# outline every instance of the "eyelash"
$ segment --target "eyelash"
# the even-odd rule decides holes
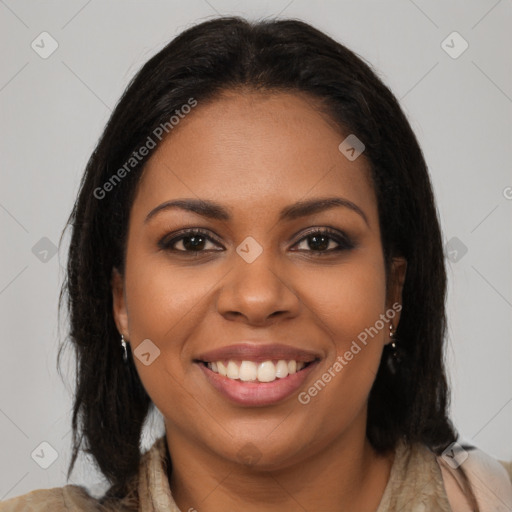
[[[349,237],[329,228],[315,228],[302,235],[304,236],[293,245],[296,245],[314,235],[319,235],[324,236],[340,245],[334,249],[329,249],[321,251],[307,250],[304,252],[310,252],[321,257],[325,255],[329,255],[335,252],[350,250],[356,247]],[[207,250],[191,251],[174,249],[173,246],[178,242],[184,239],[199,236],[213,243],[219,243],[206,232],[200,229],[190,229],[168,240],[164,237],[158,244],[161,249],[177,253],[181,253],[191,255],[198,255],[207,252],[221,252],[217,250]]]

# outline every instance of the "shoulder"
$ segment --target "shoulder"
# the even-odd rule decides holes
[[[492,510],[494,512],[512,510],[512,486],[510,470],[511,464],[498,461],[480,449],[470,446],[458,447],[437,459],[442,471],[445,487],[452,504],[459,504],[459,508],[454,510],[467,510],[460,505],[463,500],[463,496],[468,494],[465,488],[465,482],[462,476],[462,471],[466,478],[482,511]]]
[[[74,485],[65,485],[67,486],[57,488],[36,490],[0,503],[0,512],[41,512],[45,511],[60,512],[76,511],[79,512],[100,511],[99,505],[97,500],[88,494],[85,488]]]

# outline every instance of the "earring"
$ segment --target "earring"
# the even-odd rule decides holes
[[[123,335],[121,335],[121,343],[123,350],[123,359],[124,363],[127,363],[128,359],[127,352],[127,345]]]
[[[389,354],[387,358],[387,363],[389,370],[392,375],[396,375],[399,368],[399,366],[403,359],[403,353],[397,344],[397,341],[395,337],[395,331],[393,331],[393,325],[391,324],[389,325],[390,331],[389,335],[391,340],[389,344],[391,352]]]

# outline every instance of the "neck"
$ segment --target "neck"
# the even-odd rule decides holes
[[[166,435],[169,450],[172,455],[172,472],[169,476],[169,483],[173,497],[181,511],[197,510],[203,512],[218,512],[228,510],[243,510],[249,512],[264,510],[270,512],[316,510],[342,511],[347,510],[377,511],[388,480],[395,454],[378,455],[364,436],[341,436],[322,449],[297,463],[276,469],[260,468],[257,464],[249,466],[219,456],[198,445],[196,440],[188,439],[167,426]]]

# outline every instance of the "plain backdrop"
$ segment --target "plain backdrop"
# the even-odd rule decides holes
[[[463,438],[499,459],[512,460],[512,219],[512,129],[511,30],[512,4],[509,0],[451,1],[330,1],[282,0],[244,2],[231,0],[135,1],[80,0],[35,2],[24,0],[0,0],[0,22],[2,65],[0,73],[1,164],[0,209],[1,248],[0,274],[1,346],[0,371],[0,500],[36,489],[65,485],[70,452],[70,414],[73,385],[73,360],[66,358],[64,383],[56,370],[57,347],[66,330],[65,317],[58,332],[57,301],[66,261],[67,237],[56,255],[55,248],[73,204],[84,167],[114,106],[135,72],[173,37],[191,25],[220,14],[238,14],[254,19],[277,16],[304,19],[344,44],[368,61],[400,100],[424,151],[435,188],[446,246],[449,287],[448,308],[449,324],[447,358],[452,389],[452,417]],[[87,486],[93,493],[102,489],[101,478],[82,457],[70,481]],[[145,447],[162,431],[161,417],[155,414],[144,434]],[[37,453],[44,453],[51,465],[43,469]]]

